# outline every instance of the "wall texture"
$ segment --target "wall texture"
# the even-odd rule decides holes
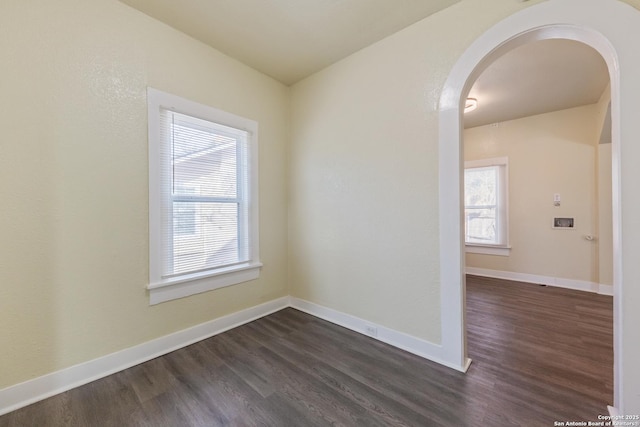
[[[492,0],[487,3],[461,2],[347,58],[295,85],[292,94],[292,143],[290,151],[289,264],[291,293],[295,296],[348,313],[435,343],[440,343],[440,317],[438,223],[438,107],[441,88],[457,58],[478,34],[499,20],[525,6],[513,1]]]
[[[464,156],[466,161],[497,157],[509,157],[509,235],[512,248],[509,256],[501,256],[466,253],[466,263],[468,267],[538,275],[587,282],[599,283],[597,240],[587,242],[585,235],[598,236],[597,187],[596,163],[600,127],[597,104],[560,111],[464,130]],[[552,217],[575,217],[575,229],[567,230],[551,229]],[[553,196],[557,192],[563,198],[559,207],[553,206]]]
[[[4,130],[0,143],[0,192],[4,201],[0,205],[0,389],[57,370],[125,348],[288,294],[286,283],[286,143],[288,136],[289,88],[114,0],[83,0],[35,1],[5,0],[0,15],[0,55],[2,66],[0,85],[0,129]],[[148,194],[146,85],[258,121],[260,128],[260,198],[262,259],[264,266],[260,280],[150,307],[145,288],[148,282]]]

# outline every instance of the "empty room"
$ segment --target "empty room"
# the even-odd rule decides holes
[[[640,125],[638,121],[640,0],[222,0],[173,2],[169,0],[3,0],[0,5],[0,85],[2,142],[0,164],[0,426],[247,425],[299,426],[314,425],[499,426],[640,425],[640,312],[640,200],[637,195]],[[595,52],[606,81],[572,91],[589,99],[514,115],[535,94],[545,93],[547,101],[564,101],[566,91],[546,86],[558,81],[564,89],[591,76],[592,69],[567,53],[563,74],[537,68],[551,47],[518,57],[527,73],[499,62],[518,51],[559,41],[574,43]],[[465,186],[476,166],[477,177],[507,178],[508,209],[481,187],[472,207]],[[476,87],[493,67],[512,74]],[[511,95],[497,110],[489,111],[499,92]]]

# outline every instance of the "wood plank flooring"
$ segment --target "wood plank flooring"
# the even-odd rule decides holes
[[[608,297],[567,290],[469,276],[467,284],[468,347],[473,364],[465,375],[290,308],[156,359],[0,417],[0,427],[19,426],[452,426],[553,426],[555,421],[595,421],[612,401],[612,300]]]

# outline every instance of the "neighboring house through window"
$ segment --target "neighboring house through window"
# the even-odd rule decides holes
[[[484,253],[498,255],[508,255],[509,249],[508,229],[508,158],[493,158],[488,159],[465,162],[464,181],[465,233],[465,243],[468,252]]]
[[[150,205],[150,302],[153,304],[254,279],[259,275],[257,203],[257,123],[228,113],[150,88],[148,92],[149,117]]]

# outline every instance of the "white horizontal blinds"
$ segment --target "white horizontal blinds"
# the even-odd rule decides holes
[[[499,209],[499,180],[500,166],[494,166],[482,167],[465,169],[464,179],[465,183],[465,239],[466,243],[491,244],[500,244]]]
[[[163,149],[163,225],[163,278],[209,270],[249,261],[247,224],[248,210],[247,132],[168,110],[161,110]]]

